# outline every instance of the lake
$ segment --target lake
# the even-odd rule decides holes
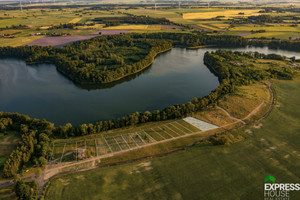
[[[108,84],[103,86],[78,86],[57,71],[54,65],[46,64],[42,64],[31,66],[26,65],[24,61],[15,59],[0,59],[0,110],[7,112],[17,112],[35,118],[45,119],[58,125],[61,125],[69,122],[76,126],[82,123],[94,122],[120,117],[137,111],[142,112],[147,110],[152,111],[158,109],[162,109],[168,106],[175,104],[185,103],[195,97],[202,97],[207,95],[219,85],[218,78],[210,72],[203,62],[203,56],[206,51],[213,51],[217,49],[213,48],[206,48],[194,50],[190,50],[181,48],[175,48],[170,51],[159,55],[151,66],[142,72],[112,84]],[[299,59],[300,53],[280,50],[271,50],[267,48],[247,47],[235,49],[241,51],[258,51],[265,54],[274,53],[290,57],[295,56]]]

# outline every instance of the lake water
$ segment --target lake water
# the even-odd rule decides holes
[[[31,117],[43,119],[53,122],[57,125],[61,125],[69,122],[75,125],[120,117],[133,112],[140,111],[161,109],[174,104],[185,103],[195,97],[202,97],[208,94],[219,85],[217,77],[212,74],[203,63],[203,56],[206,51],[212,51],[217,49],[211,48],[207,48],[195,50],[191,50],[179,48],[175,48],[170,51],[160,55],[157,57],[151,67],[140,73],[115,83],[106,85],[101,87],[97,86],[80,86],[76,85],[58,72],[54,65],[44,64],[29,66],[23,61],[15,59],[4,59],[0,60],[0,110],[8,112],[16,112],[28,115]],[[300,57],[300,53],[278,50],[270,50],[267,48],[258,48],[248,47],[234,50],[251,51],[258,51],[262,53],[275,53],[283,55]]]

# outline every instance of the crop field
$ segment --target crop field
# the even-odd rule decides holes
[[[262,33],[248,34],[244,37],[247,38],[261,38],[259,37],[272,38],[285,39],[289,39],[290,37],[292,38],[296,38],[300,36],[300,32],[264,32],[266,33]]]
[[[197,24],[198,27],[199,25],[199,27],[211,30],[218,30],[220,29],[211,25],[203,24]]]
[[[251,25],[242,25],[244,26],[239,26],[231,28],[229,29],[232,31],[254,31],[263,30],[272,32],[276,31],[277,32],[300,32],[300,27],[292,27],[288,25],[280,25],[274,26],[276,25],[270,26],[271,25],[267,26]]]
[[[79,18],[75,18],[68,22],[69,23],[75,23],[79,22],[82,18],[80,16]]]
[[[81,159],[86,159],[91,157],[100,156],[125,150],[129,150],[134,148],[138,148],[148,144],[157,143],[165,140],[172,139],[182,136],[197,132],[206,131],[218,128],[219,127],[195,118],[189,117],[182,120],[179,120],[157,126],[128,133],[124,133],[119,135],[102,137],[100,138],[87,139],[68,142],[58,142],[53,145],[52,150],[50,161],[57,163],[60,162],[68,162]],[[79,158],[83,153],[85,155]]]
[[[164,17],[169,20],[177,23],[181,23],[185,24],[188,23],[187,20],[183,19],[180,13],[176,12],[176,8],[175,10],[157,10],[140,8],[138,9],[127,9],[129,10],[121,9],[117,11],[119,11],[132,14],[141,16],[142,15],[146,15],[150,17],[155,17],[157,18]],[[179,12],[179,9],[178,10]]]
[[[85,40],[100,36],[99,33],[100,31],[101,33],[101,35],[111,35],[123,33],[127,33],[129,31],[127,30],[102,30],[91,34],[83,35],[77,35],[69,36],[63,37],[65,36],[53,37],[45,37],[41,38],[29,43],[26,43],[26,45],[33,46],[33,45],[46,46],[53,46],[60,47],[76,41],[83,40]]]
[[[237,9],[232,10],[228,9],[223,9],[225,10],[215,11],[202,12],[196,13],[198,12],[187,13],[183,13],[183,19],[191,20],[198,19],[210,19],[218,17],[219,18],[223,19],[227,19],[235,17],[243,17],[259,15],[261,13],[257,13],[261,10],[257,9],[251,9],[235,10]],[[239,15],[239,13],[244,13],[243,15]]]
[[[229,24],[221,23],[214,23],[216,24],[212,24],[212,25],[221,29],[225,29],[229,27]]]

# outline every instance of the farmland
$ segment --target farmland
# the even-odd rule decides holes
[[[50,35],[57,34],[69,34],[73,36],[89,34],[105,29],[111,29],[128,30],[131,32],[137,32],[141,33],[146,32],[189,32],[195,30],[210,32],[217,32],[214,34],[239,35],[247,34],[246,38],[258,38],[262,37],[283,39],[296,38],[299,36],[299,27],[290,27],[294,24],[297,24],[297,20],[285,20],[284,24],[276,23],[260,25],[244,24],[235,24],[240,19],[245,19],[248,17],[262,15],[263,9],[245,9],[221,8],[217,7],[207,8],[200,7],[187,9],[188,8],[171,8],[167,9],[159,6],[157,10],[153,10],[153,7],[139,7],[134,9],[126,8],[118,8],[109,10],[93,10],[86,8],[62,9],[27,9],[22,13],[15,10],[9,10],[5,11],[0,14],[0,28],[23,25],[27,27],[21,28],[11,28],[2,32],[4,34],[12,32],[15,39],[9,38],[0,38],[0,46],[20,46],[31,42],[44,36],[44,34]],[[164,25],[127,24],[125,23],[114,26],[107,27],[103,24],[93,22],[97,18],[117,18],[128,17],[129,15],[142,16],[146,16],[154,18],[165,18],[178,25],[190,26],[190,28],[182,27],[178,26],[168,27]],[[50,28],[61,24],[74,24],[73,28],[54,29]],[[270,16],[296,16],[296,14],[288,12],[284,13],[279,13],[271,12]],[[257,30],[265,30],[265,33],[250,33]],[[37,33],[42,34],[39,36],[28,36]]]
[[[279,82],[275,85],[278,97],[277,105],[273,110],[268,118],[262,121],[259,126],[247,126],[238,132],[248,139],[231,146],[213,146],[204,144],[193,147],[183,152],[173,154],[169,156],[144,161],[139,163],[125,164],[118,166],[109,167],[57,177],[51,183],[46,193],[46,199],[53,199],[60,197],[71,199],[82,196],[86,199],[98,199],[104,197],[111,199],[123,199],[143,197],[145,199],[163,199],[169,197],[176,199],[233,199],[237,198],[250,199],[260,199],[263,191],[263,183],[264,177],[270,174],[281,182],[297,182],[300,176],[299,155],[299,123],[300,108],[298,104],[300,80]],[[291,193],[291,198],[299,199],[299,192]],[[285,128],[281,126],[282,122],[286,124]]]
[[[242,10],[234,10],[226,9],[222,10],[222,9],[217,11],[213,9],[205,9],[203,10],[199,10],[202,12],[196,13],[198,12],[187,13],[183,13],[183,19],[191,20],[200,19],[210,19],[218,17],[218,18],[222,19],[226,19],[242,16],[238,14],[242,12],[245,13],[242,15],[243,17],[259,15],[259,11],[261,11],[257,9],[253,9],[247,10],[248,9]]]

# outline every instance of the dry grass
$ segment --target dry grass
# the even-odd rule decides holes
[[[268,102],[269,96],[269,95],[268,91],[264,85],[260,84],[257,84],[259,83],[248,86],[243,86],[238,88],[235,93],[228,96],[224,98],[224,101],[221,101],[219,105],[223,108],[227,110],[233,116],[241,119],[245,117],[253,110],[258,106],[264,101]]]
[[[13,46],[11,47],[21,46],[31,42],[40,38],[45,37],[43,36],[27,36],[25,37],[9,38],[0,38],[0,46]]]
[[[221,29],[224,29],[229,27],[229,24],[221,23],[219,24],[213,24],[213,26],[215,26]]]
[[[229,117],[222,111],[216,108],[209,108],[211,109],[207,110],[193,114],[192,116],[199,119],[218,126],[223,126],[237,121]]]

